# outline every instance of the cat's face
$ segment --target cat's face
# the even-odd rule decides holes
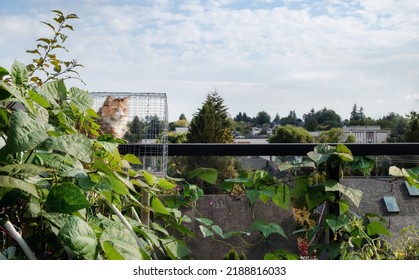
[[[117,120],[128,117],[128,101],[130,97],[129,96],[124,98],[114,98],[110,96],[108,96],[104,103],[102,107],[99,111],[99,115],[102,117],[108,118],[110,119]]]

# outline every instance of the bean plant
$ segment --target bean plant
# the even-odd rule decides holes
[[[159,196],[165,191],[177,187],[176,181],[157,177],[142,170],[134,170],[130,165],[141,163],[136,155],[120,155],[118,145],[125,142],[110,135],[101,134],[99,125],[95,121],[98,116],[92,108],[92,100],[88,91],[75,87],[67,88],[64,80],[78,74],[75,69],[81,65],[73,61],[60,61],[58,51],[66,48],[62,45],[68,36],[64,33],[74,29],[68,22],[78,18],[75,14],[66,15],[59,11],[53,11],[55,16],[52,22],[44,22],[52,32],[51,38],[40,38],[36,49],[28,51],[36,56],[29,66],[15,60],[10,71],[0,66],[0,231],[7,234],[0,252],[2,258],[17,259],[153,259],[161,258],[180,259],[188,257],[189,251],[184,242],[174,236],[173,232],[180,231],[180,236],[193,234],[182,224],[188,221],[176,208],[167,207]],[[141,211],[149,212],[159,222],[143,223],[138,216]],[[150,198],[150,204],[141,204],[141,192],[147,193]]]

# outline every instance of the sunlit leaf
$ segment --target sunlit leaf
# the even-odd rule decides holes
[[[19,85],[26,86],[28,82],[28,71],[25,65],[24,64],[17,61],[15,61],[12,66],[11,73],[12,80],[15,85]]]
[[[207,226],[209,226],[213,225],[213,221],[211,219],[205,218],[197,218],[195,219],[204,225]]]
[[[367,231],[368,235],[372,236],[374,235],[383,234],[389,236],[391,235],[386,226],[384,225],[380,222],[376,221],[373,221],[367,225]]]
[[[85,221],[80,218],[76,216],[69,216],[66,221],[64,225],[59,232],[58,239],[64,247],[67,247],[77,255],[86,259],[92,260],[95,259],[97,251],[97,242],[96,235],[94,231]]]
[[[289,187],[286,185],[279,185],[275,190],[275,192],[272,198],[273,202],[277,205],[284,209],[289,209],[291,201],[291,197]]]
[[[274,233],[277,233],[286,238],[287,238],[285,233],[282,227],[276,223],[272,222],[268,222],[263,220],[258,220],[254,222],[253,222],[249,229],[251,230],[249,231],[257,231],[261,232],[264,237],[266,238],[270,235]]]
[[[2,150],[2,154],[7,153],[12,153],[30,150],[34,149],[42,142],[49,137],[45,128],[42,123],[30,117],[27,113],[22,110],[16,110],[12,115],[10,119],[10,127],[7,136],[8,136],[8,140]]]
[[[19,189],[24,191],[38,198],[39,198],[39,196],[35,185],[13,177],[9,176],[0,175],[0,187],[13,188]]]
[[[91,143],[87,137],[81,134],[72,134],[68,135],[64,135],[57,137],[49,137],[43,144],[47,149],[56,150],[60,151],[73,156],[81,161],[89,163],[92,159],[92,148]]]
[[[163,214],[166,215],[170,215],[170,213],[163,204],[158,198],[154,196],[151,200],[151,208],[157,213]]]
[[[111,245],[113,250],[115,251],[126,260],[139,260],[143,259],[138,243],[128,230],[127,228],[122,225],[122,223],[114,222],[110,222],[106,227],[100,237],[100,243],[102,248],[106,249],[107,244]],[[115,257],[116,255],[112,255]]]
[[[121,158],[132,164],[138,164],[138,165],[142,164],[138,157],[139,156],[137,156],[133,154],[126,154]]]
[[[200,225],[199,228],[200,229],[202,234],[203,234],[203,237],[209,237],[214,235],[214,233],[206,227],[202,225]]]
[[[347,187],[339,183],[334,180],[327,180],[325,184],[325,190],[328,191],[338,191],[343,194],[347,196],[356,206],[357,207],[359,207],[363,194],[364,193],[360,190],[356,189]]]

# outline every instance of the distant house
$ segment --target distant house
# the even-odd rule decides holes
[[[343,129],[343,138],[346,139],[351,135],[355,135],[355,143],[382,143],[386,142],[390,132],[389,130],[382,130],[380,126],[344,126]]]

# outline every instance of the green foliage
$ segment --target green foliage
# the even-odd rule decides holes
[[[178,143],[178,144],[182,143],[186,143],[187,141],[187,134],[185,133],[178,133],[171,131],[173,132],[169,132],[167,136],[169,144],[170,143]]]
[[[311,162],[305,162],[301,164],[289,165],[279,167],[282,172],[288,171],[292,173],[302,167],[313,169],[306,175],[297,175],[293,181],[289,177],[277,178],[270,177],[266,171],[257,171],[252,174],[244,173],[239,177],[225,181],[224,187],[228,188],[238,184],[244,186],[246,197],[252,206],[258,199],[265,203],[271,199],[277,205],[285,209],[295,207],[312,211],[312,217],[315,209],[327,208],[326,215],[320,216],[318,224],[307,223],[309,228],[305,228],[306,224],[300,224],[301,228],[294,234],[305,234],[305,239],[310,240],[310,254],[315,251],[317,255],[325,255],[331,259],[392,259],[393,255],[389,248],[389,244],[382,239],[381,235],[390,235],[381,217],[369,215],[362,217],[355,215],[351,209],[351,204],[358,208],[363,195],[362,191],[345,186],[339,183],[339,178],[344,169],[360,171],[367,176],[374,166],[374,162],[368,158],[353,156],[351,151],[343,144],[332,146],[323,144],[317,146],[311,151],[307,155]],[[263,221],[255,221],[250,228],[250,231],[259,230],[265,238],[272,233],[277,233],[285,237],[285,233],[279,225]],[[288,259],[293,258],[279,249],[266,255],[264,259]],[[394,173],[407,175],[413,177],[417,176],[414,171],[400,171]],[[336,168],[338,176],[330,174]]]
[[[278,126],[275,130],[274,135],[269,138],[269,143],[311,143],[313,142],[313,138],[309,133],[308,131],[301,127],[298,127],[290,125],[280,125],[282,126]]]
[[[320,134],[319,143],[341,143],[343,139],[343,130],[340,128],[331,128],[330,130],[323,132]]]
[[[190,125],[188,136],[188,143],[231,143],[233,139],[231,124],[226,107],[223,100],[216,91],[207,95],[206,101],[196,114],[195,113]]]
[[[260,126],[267,125],[271,124],[270,123],[271,118],[269,114],[268,113],[264,111],[259,111],[255,119],[256,124]]]
[[[72,14],[65,15],[61,11],[54,10],[55,15],[53,23],[47,22],[41,22],[51,29],[53,36],[49,38],[44,37],[37,40],[38,43],[35,49],[29,50],[27,52],[35,55],[35,57],[30,65],[26,68],[21,68],[17,70],[24,70],[27,72],[31,82],[33,82],[39,86],[47,82],[58,78],[65,79],[75,78],[80,80],[78,72],[75,69],[83,65],[78,64],[76,60],[69,60],[69,61],[58,59],[56,51],[58,50],[69,51],[65,48],[64,44],[68,37],[64,32],[68,30],[74,31],[73,25],[68,24],[69,20],[78,19],[78,15]],[[28,81],[16,79],[13,82],[18,85],[27,83]],[[41,72],[44,76],[44,78],[34,75],[38,72]],[[23,77],[20,75],[14,75],[15,77]],[[76,73],[76,76],[71,75]]]
[[[23,236],[38,259],[148,259],[160,257],[176,259],[187,258],[189,252],[184,243],[173,236],[163,227],[155,222],[145,226],[139,219],[137,212],[150,212],[169,228],[188,236],[192,233],[182,224],[188,221],[176,207],[188,205],[186,200],[181,204],[172,204],[160,196],[176,187],[176,180],[158,178],[144,171],[131,169],[130,164],[140,164],[136,155],[120,155],[118,149],[119,140],[110,135],[99,135],[99,126],[95,121],[97,115],[92,108],[92,100],[88,92],[77,88],[66,88],[61,75],[75,73],[74,69],[78,64],[59,60],[52,51],[65,48],[61,45],[67,37],[61,31],[74,28],[65,22],[78,17],[72,14],[67,15],[55,10],[57,27],[49,23],[44,23],[54,31],[52,38],[40,38],[36,49],[30,52],[36,55],[32,65],[27,66],[15,61],[10,72],[0,66],[0,89],[1,93],[0,112],[0,136],[3,141],[0,147],[0,225],[8,219],[15,225],[23,229]],[[146,121],[145,130],[160,121],[151,117]],[[150,197],[150,205],[140,203],[146,194]],[[190,197],[196,199],[200,196],[193,193],[192,186],[188,189]],[[13,258],[25,258],[19,250]],[[203,177],[211,180],[211,172],[207,171]],[[34,76],[37,71],[44,73],[45,77]],[[23,109],[15,109],[15,103],[19,103]],[[87,135],[97,135],[96,139],[89,139]]]
[[[330,109],[324,108],[315,112],[314,108],[308,113],[303,115],[304,122],[304,126],[307,130],[311,131],[322,130],[322,131],[329,130],[335,128],[341,127],[341,118],[334,110]]]
[[[243,253],[239,255],[235,249],[231,249],[223,258],[223,260],[246,260],[246,256]]]
[[[144,126],[143,122],[141,122],[138,116],[135,116],[132,121],[130,121],[127,125],[128,129],[125,135],[124,134],[124,139],[128,141],[130,143],[137,143],[141,141],[142,138],[143,140],[144,134]]]
[[[419,142],[419,112],[411,111],[408,117],[408,126],[406,134],[406,141],[409,142]]]

